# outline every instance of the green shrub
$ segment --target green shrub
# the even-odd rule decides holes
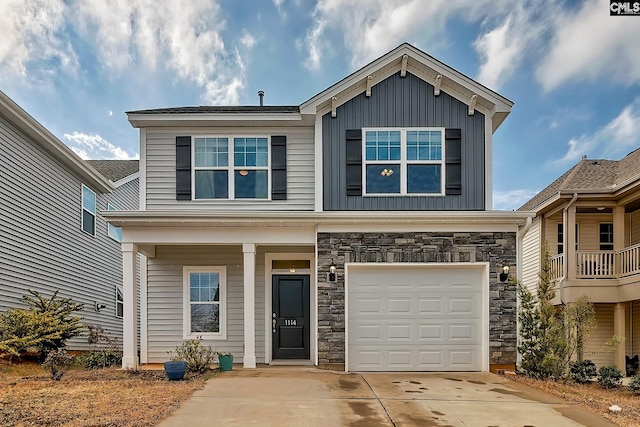
[[[203,372],[210,368],[210,366],[213,362],[216,352],[209,347],[207,347],[201,344],[201,339],[199,336],[198,338],[185,341],[182,345],[175,347],[176,356],[171,356],[171,360],[182,360],[187,362],[187,370],[191,372]]]
[[[633,376],[629,384],[629,386],[630,390],[636,394],[640,394],[640,374],[635,374],[637,375]]]
[[[74,361],[74,357],[68,354],[63,348],[58,348],[60,349],[50,351],[47,355],[44,362],[42,363],[42,367],[50,373],[51,379],[59,381],[62,377],[71,367]]]
[[[600,386],[606,389],[617,388],[622,384],[622,372],[614,365],[604,365],[599,370],[598,382]]]
[[[583,361],[579,361],[572,364],[570,370],[570,375],[573,381],[580,383],[586,383],[590,381],[594,377],[598,374],[595,364],[590,360],[585,360]]]
[[[114,366],[118,366],[122,364],[122,355],[120,352],[111,350],[97,350],[83,355],[78,358],[79,365],[88,370],[104,368]]]
[[[69,298],[57,298],[57,290],[50,299],[44,298],[37,292],[29,290],[30,296],[26,295],[21,299],[27,304],[29,308],[13,308],[4,313],[0,313],[0,355],[10,358],[18,357],[30,352],[35,352],[43,356],[54,350],[64,347],[66,341],[71,338],[80,334],[83,328],[78,317],[70,316],[73,312],[82,310],[83,305],[75,303]]]

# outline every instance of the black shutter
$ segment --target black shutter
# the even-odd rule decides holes
[[[445,154],[446,152],[445,165],[446,174],[445,181],[445,195],[460,195],[462,186],[461,181],[461,176],[462,172],[461,165],[462,159],[461,152],[462,144],[461,129],[449,129],[445,129]]]
[[[271,136],[271,171],[272,187],[271,196],[272,200],[287,200],[287,169],[286,154],[287,150],[286,145],[286,136]]]
[[[361,129],[353,129],[351,130],[346,130],[346,192],[347,196],[362,196],[362,133]]]
[[[191,200],[191,136],[176,136],[176,200]]]

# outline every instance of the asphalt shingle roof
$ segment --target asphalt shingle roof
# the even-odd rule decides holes
[[[124,178],[139,171],[139,160],[88,160],[87,162],[95,169],[106,178],[114,182]]]
[[[178,107],[151,109],[128,111],[127,114],[185,114],[208,113],[299,113],[299,106],[185,106],[183,107]]]
[[[595,190],[608,191],[630,179],[640,176],[640,148],[618,161],[601,159],[591,159],[583,158],[574,166],[518,209],[520,211],[535,211],[537,207],[561,191],[574,191]]]

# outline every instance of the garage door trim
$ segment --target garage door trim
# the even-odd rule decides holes
[[[418,268],[427,270],[440,269],[473,269],[482,273],[482,290],[481,294],[482,304],[481,310],[482,318],[482,338],[481,365],[483,371],[489,371],[489,263],[483,263],[478,263],[345,263],[345,312],[345,371],[349,371],[349,282],[350,272],[355,270],[370,269],[381,269],[388,270],[408,268]]]

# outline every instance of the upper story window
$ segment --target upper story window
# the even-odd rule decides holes
[[[564,240],[563,223],[558,223],[557,228],[557,239],[558,243],[557,246],[557,254],[561,254],[564,253],[564,247],[563,242]],[[576,223],[575,226],[575,239],[576,237],[575,249],[578,250],[578,223]]]
[[[95,237],[96,223],[96,195],[94,192],[84,185],[82,185],[82,210],[81,227],[83,231]]]
[[[108,236],[117,241],[120,242],[122,241],[122,228],[120,227],[113,226],[112,224],[108,223],[107,228],[108,226]],[[115,206],[109,203],[108,203],[107,208],[110,212],[111,211],[117,210]]]
[[[600,223],[599,226],[599,242],[600,250],[614,250],[613,239],[613,223]]]
[[[444,128],[416,128],[406,129],[364,129],[363,159],[364,195],[444,195]]]
[[[269,137],[195,137],[194,142],[194,181],[195,199],[268,199],[270,185],[269,156]]]

